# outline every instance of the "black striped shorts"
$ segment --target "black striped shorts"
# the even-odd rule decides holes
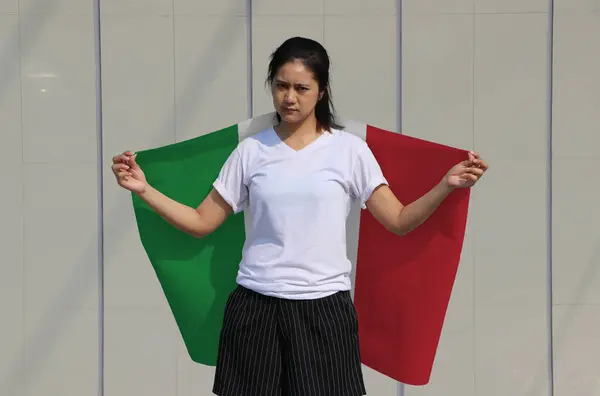
[[[239,286],[231,294],[226,306],[220,340],[213,393],[222,396],[360,396],[366,394],[359,355],[358,324],[355,309],[349,292],[343,291],[327,297],[311,300],[289,300],[266,296]]]

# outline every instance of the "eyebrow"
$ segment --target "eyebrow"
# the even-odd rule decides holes
[[[287,84],[291,84],[286,81],[281,80],[276,78],[275,83]],[[306,83],[297,83],[294,85],[298,85],[307,87],[310,85]]]

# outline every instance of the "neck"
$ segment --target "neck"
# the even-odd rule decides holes
[[[282,120],[278,125],[277,128],[278,133],[284,138],[288,138],[292,136],[297,138],[310,137],[321,132],[317,127],[317,121],[314,115],[309,117],[303,121],[298,123],[288,123]]]

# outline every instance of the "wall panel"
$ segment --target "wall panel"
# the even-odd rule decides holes
[[[18,24],[8,24],[5,38],[9,37],[8,48],[18,42],[19,52],[1,53],[0,62],[15,62],[19,67],[19,74],[12,73],[11,87],[0,95],[9,94],[6,104],[15,111],[20,121],[11,123],[8,136],[20,135],[19,139],[7,142],[14,156],[14,169],[19,181],[13,187],[20,197],[14,219],[20,223],[12,237],[23,250],[18,264],[21,268],[21,297],[15,300],[15,309],[21,303],[21,335],[23,343],[11,353],[9,394],[37,395],[42,393],[68,395],[90,394],[98,390],[98,314],[97,185],[96,106],[94,35],[91,3],[60,1],[39,2],[23,0],[18,3]]]
[[[547,193],[548,117],[548,13],[521,13],[517,14],[475,14],[475,50],[474,105],[475,149],[487,157],[491,165],[488,176],[474,191],[474,209],[471,215],[474,223],[475,379],[476,394],[548,396],[548,302],[547,298],[548,264],[547,226],[548,218]]]
[[[19,28],[16,2],[0,1],[0,180],[2,180],[2,194],[0,194],[0,255],[0,312],[3,324],[0,328],[0,394],[22,395],[23,303],[23,240],[22,217],[23,210],[22,181],[23,164],[22,157],[20,54],[18,39]]]
[[[403,133],[420,138],[465,149],[473,149],[473,16],[469,7],[461,1],[448,2],[443,5],[433,2],[423,4],[407,1],[403,4],[402,35],[402,121]],[[406,387],[406,396],[429,395],[475,395],[474,384],[473,339],[474,335],[473,300],[473,218],[471,214],[458,272],[439,345],[430,384],[424,387]]]
[[[324,44],[331,57],[331,81],[332,93],[337,112],[343,118],[355,120],[390,130],[396,130],[398,113],[397,102],[397,73],[396,54],[397,44],[396,15],[355,15],[328,15],[324,17]],[[371,107],[371,103],[377,104]]]
[[[125,2],[104,0],[102,4],[102,44],[105,183],[105,298],[106,304],[105,327],[105,395],[137,394],[152,395],[172,394],[176,395],[211,394],[214,369],[194,363],[189,357],[155,274],[140,243],[129,194],[117,186],[109,169],[110,157],[127,149],[140,150],[188,139],[247,118],[247,46],[245,9],[238,1],[214,2],[200,2],[183,0],[129,1]]]
[[[552,214],[553,236],[553,250],[554,374],[555,396],[580,396],[600,393],[600,383],[598,379],[600,348],[599,332],[600,328],[600,241],[599,232],[600,216],[597,207],[600,200],[600,187],[597,176],[600,166],[600,139],[597,126],[600,120],[600,80],[598,72],[600,68],[600,53],[597,46],[600,41],[600,2],[584,0],[572,1],[556,0],[555,5],[554,32],[553,153],[553,209]]]

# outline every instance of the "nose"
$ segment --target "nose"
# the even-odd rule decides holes
[[[293,104],[294,102],[294,98],[292,94],[288,93],[284,96],[284,103],[289,104]]]

